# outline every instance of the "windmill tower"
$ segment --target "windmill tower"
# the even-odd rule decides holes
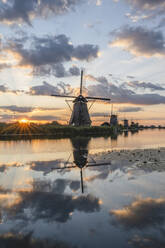
[[[81,74],[80,89],[80,93],[78,97],[66,95],[53,95],[55,94],[51,95],[57,97],[74,98],[73,103],[73,108],[71,116],[69,123],[69,125],[78,126],[89,126],[91,125],[91,121],[89,113],[87,104],[89,99],[94,101],[99,100],[106,101],[110,101],[110,99],[109,98],[93,97],[85,97],[81,94],[83,94],[82,90],[83,88],[83,71],[82,69]]]

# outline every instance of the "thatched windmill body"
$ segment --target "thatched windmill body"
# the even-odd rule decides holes
[[[53,95],[55,94],[51,95],[57,97],[71,98],[73,99],[74,97],[73,103],[74,103],[72,112],[71,117],[69,123],[69,125],[78,126],[89,126],[91,125],[91,121],[89,113],[87,104],[89,99],[94,101],[99,100],[106,101],[110,101],[110,99],[109,98],[93,97],[85,97],[82,95],[83,81],[83,71],[81,71],[80,91],[80,95],[76,97],[75,96],[59,95]]]

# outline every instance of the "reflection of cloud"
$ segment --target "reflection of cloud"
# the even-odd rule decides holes
[[[114,40],[110,42],[110,46],[120,47],[136,56],[143,56],[147,57],[156,56],[165,56],[165,50],[164,43],[165,41],[162,33],[158,31],[149,30],[149,29],[142,27],[131,27],[128,26],[124,27],[118,31],[114,31],[113,34],[115,36]]]
[[[17,163],[11,163],[1,164],[0,162],[0,174],[2,172],[3,173],[8,169],[12,167],[20,167],[24,165],[19,163],[15,162]]]
[[[165,246],[165,240],[163,236],[163,238],[153,237],[153,235],[144,236],[142,237],[138,235],[134,235],[134,236],[129,242],[129,243],[132,247],[139,248],[164,248]]]
[[[70,195],[64,194],[64,195],[53,192],[43,192],[37,191],[39,192],[20,192],[21,201],[17,204],[15,204],[10,210],[9,208],[9,212],[13,218],[17,218],[25,220],[28,218],[25,213],[23,209],[30,209],[30,210],[32,214],[31,218],[35,221],[39,219],[42,219],[46,221],[51,221],[66,222],[70,217],[72,213],[76,210],[88,213],[94,212],[100,210],[100,203],[99,199],[92,196],[93,195],[81,196],[75,198]]]
[[[149,227],[158,226],[163,225],[165,220],[165,199],[163,198],[154,199],[150,198],[145,198],[147,199],[140,199],[135,201],[131,204],[127,206],[122,209],[112,210],[110,212],[111,215],[115,217],[115,223],[120,224],[127,228],[136,228],[141,229]]]
[[[33,233],[31,232],[25,235],[20,234],[16,235],[15,233],[10,233],[12,232],[1,235],[0,236],[0,247],[7,248],[28,248],[69,248],[73,247],[71,246],[66,243],[62,241],[54,240],[38,240],[33,237],[32,236]]]
[[[31,169],[37,171],[41,171],[45,173],[43,174],[47,174],[51,172],[52,172],[53,169],[60,168],[61,166],[61,169],[64,164],[64,161],[60,159],[56,159],[58,160],[44,161],[33,161],[29,163]]]
[[[3,190],[3,188],[0,188],[0,206],[1,218],[5,217],[6,219],[15,220],[19,219],[21,221],[36,221],[40,219],[47,221],[51,221],[64,222],[68,221],[71,217],[72,213],[77,210],[78,211],[88,213],[99,211],[101,202],[98,198],[91,195],[73,197],[71,194],[63,193],[68,185],[72,191],[73,190],[76,191],[80,185],[77,181],[73,181],[68,179],[58,179],[54,182],[48,181],[35,180],[31,182],[31,189],[26,190],[26,189],[14,191]],[[23,210],[27,209],[27,211]]]

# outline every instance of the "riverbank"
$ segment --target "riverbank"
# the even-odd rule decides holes
[[[39,125],[31,123],[27,125],[28,124],[24,124],[14,123],[16,124],[12,124],[1,127],[0,132],[0,140],[10,140],[15,139],[13,140],[28,139],[39,139],[37,138],[43,139],[70,138],[78,136],[91,137],[111,136],[114,137],[122,131],[118,128],[102,126],[77,127],[70,126],[54,125],[51,124]]]

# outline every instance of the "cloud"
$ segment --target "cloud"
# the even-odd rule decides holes
[[[165,89],[165,88],[159,85],[156,85],[152,83],[148,82],[149,83],[136,81],[131,81],[127,83],[129,84],[128,85],[134,88],[137,88],[150,89],[154,91],[164,91]]]
[[[13,112],[24,113],[28,113],[33,111],[35,109],[31,107],[19,107],[15,105],[10,105],[12,106],[0,106],[0,109],[3,110],[8,110]]]
[[[67,222],[71,218],[71,214],[76,210],[81,212],[90,213],[96,212],[100,210],[100,204],[99,199],[91,195],[74,197],[68,194],[61,194],[54,192],[33,191],[31,192],[20,192],[20,197],[21,197],[20,201],[16,204],[9,211],[9,215],[11,212],[13,218],[15,219],[19,218],[19,220],[27,220],[26,212],[24,210],[25,208],[32,212],[31,219],[32,221],[36,221],[40,219],[50,222],[56,221],[57,222]],[[29,220],[29,215],[28,218]]]
[[[72,76],[79,76],[80,74],[80,70],[77,66],[73,66],[69,68],[69,71]]]
[[[7,247],[18,248],[22,247],[35,248],[46,248],[44,247],[51,248],[59,247],[68,248],[73,248],[73,246],[65,242],[56,240],[55,239],[51,240],[47,240],[34,238],[34,237],[32,234],[34,233],[30,232],[25,235],[26,234],[16,234],[16,232],[7,232],[7,233],[0,235],[0,247]]]
[[[30,113],[36,110],[38,111],[42,111],[57,110],[63,110],[60,108],[52,108],[36,107],[32,107],[26,106],[22,107],[14,105],[10,105],[8,106],[0,106],[0,110],[2,110],[6,111],[6,110],[11,112],[24,113]]]
[[[106,117],[104,116],[110,117],[110,113],[106,112],[94,112],[96,113],[91,113],[90,116],[95,117]]]
[[[137,8],[143,10],[154,10],[160,8],[165,8],[165,0],[126,0],[128,3]]]
[[[49,83],[45,82],[43,82],[43,84],[38,86],[34,86],[30,88],[29,94],[34,95],[49,95],[56,94],[60,94],[60,92],[58,88],[58,87],[50,85]]]
[[[64,161],[62,160],[54,160],[50,161],[31,161],[33,162],[29,163],[30,167],[30,169],[37,171],[42,171],[44,174],[45,175],[52,172],[54,170],[52,169],[60,168],[61,165],[64,165]]]
[[[163,15],[164,17],[165,7],[165,0],[123,0],[131,6],[131,13],[127,13],[126,16],[127,16],[134,22],[136,22],[140,20],[146,20],[155,18],[159,17],[160,19]],[[160,23],[162,22],[161,20]]]
[[[84,2],[84,0],[22,0],[9,0],[3,1],[1,0],[0,5],[0,21],[9,24],[28,23],[26,24],[31,25],[31,20],[37,17],[42,17],[47,18],[50,16],[56,16],[61,15],[74,10],[77,6]]]
[[[126,228],[132,229],[133,228],[142,229],[150,227],[161,226],[164,224],[165,220],[165,199],[163,198],[154,199],[150,198],[145,198],[147,199],[141,199],[134,201],[131,205],[127,206],[122,209],[112,210],[110,212],[111,215],[115,217],[115,222],[113,223],[120,224]]]
[[[5,70],[3,69],[7,69],[11,67],[11,65],[6,63],[0,63],[0,71]]]
[[[134,235],[131,239],[130,241],[129,239],[129,243],[132,247],[139,248],[164,248],[165,246],[165,241],[164,237],[158,236],[160,237],[156,236],[156,237],[153,236],[154,234],[150,235],[141,235],[143,236],[138,235]]]
[[[0,85],[0,92],[3,93],[1,92],[5,93],[3,92],[8,92],[8,88],[4,85]]]
[[[11,52],[15,56],[18,58],[18,66],[23,67],[30,66],[33,70],[33,74],[39,76],[49,75],[53,75],[57,77],[63,77],[75,75],[78,75],[78,69],[74,66],[69,69],[69,71],[65,70],[63,63],[70,62],[74,59],[82,61],[90,61],[98,57],[99,47],[96,45],[88,44],[84,44],[75,46],[71,43],[69,38],[63,34],[59,35],[49,35],[41,37],[35,37],[37,36],[29,37],[25,37],[14,39],[7,40],[4,45],[4,49]]]
[[[144,110],[140,107],[122,107],[124,108],[119,108],[118,111],[121,112],[137,112],[142,111]]]
[[[33,115],[29,117],[27,117],[29,121],[30,120],[33,121],[31,120],[36,121],[49,121],[60,120],[61,119],[58,115],[58,117],[51,115]]]
[[[165,45],[164,47],[165,41],[162,32],[158,31],[149,30],[149,29],[142,27],[132,27],[126,26],[118,30],[113,32],[114,37],[115,37],[109,44],[114,47],[119,47],[127,51],[136,56],[152,57],[153,56],[165,56]]]
[[[145,105],[164,104],[165,102],[165,96],[153,93],[138,94],[133,90],[128,88],[128,86],[130,86],[127,82],[125,83],[120,84],[116,85],[110,82],[107,81],[109,80],[98,81],[100,77],[95,77],[91,75],[88,75],[88,79],[90,78],[91,81],[98,82],[97,84],[90,84],[87,89],[88,96],[104,97],[111,98],[111,101],[115,103],[126,103],[140,105]],[[160,91],[160,87],[153,84],[147,83],[142,85],[143,86],[157,90],[159,89]]]
[[[68,84],[66,84],[62,82],[58,83],[57,86],[54,86],[44,81],[42,85],[34,86],[30,88],[29,92],[27,92],[28,94],[33,95],[46,95],[51,96],[53,94],[57,94],[59,95],[63,94],[68,95],[72,93],[73,93],[73,88]]]

